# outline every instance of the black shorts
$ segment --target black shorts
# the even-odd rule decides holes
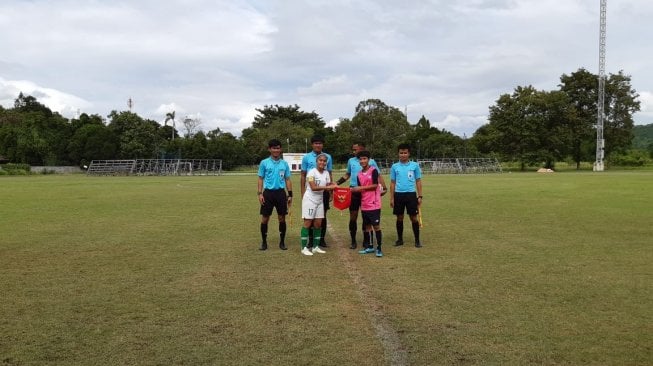
[[[350,213],[352,211],[359,211],[361,206],[361,201],[362,197],[361,192],[352,192],[351,195],[351,199],[349,209]]]
[[[267,189],[263,191],[263,195],[265,202],[260,209],[260,214],[264,216],[271,216],[274,208],[275,210],[275,207],[278,215],[287,215],[288,211],[286,191],[284,189],[270,190]]]
[[[415,192],[394,192],[394,202],[393,215],[403,215],[405,209],[409,216],[413,216],[418,214],[418,201],[417,196]]]
[[[329,191],[323,191],[323,203],[325,214],[330,207],[329,201],[331,196]]]
[[[381,211],[380,209],[376,209],[378,210],[362,211],[363,225],[367,225],[376,226],[380,225]]]

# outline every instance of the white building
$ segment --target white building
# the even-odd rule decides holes
[[[291,171],[296,172],[301,171],[301,164],[303,157],[307,154],[305,153],[283,153],[283,159],[290,165]]]

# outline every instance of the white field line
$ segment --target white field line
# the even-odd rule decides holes
[[[383,304],[378,300],[374,298],[365,279],[361,274],[355,263],[351,257],[352,253],[358,255],[357,251],[349,250],[348,240],[343,240],[339,233],[334,230],[332,225],[328,224],[328,229],[327,233],[334,239],[334,243],[333,247],[337,249],[338,254],[346,269],[348,274],[354,283],[364,308],[379,340],[383,346],[385,359],[390,365],[397,366],[403,366],[408,365],[407,353],[400,341],[398,334],[392,326],[388,318],[383,311]],[[386,260],[375,258],[373,253],[365,256],[372,256],[371,260]]]

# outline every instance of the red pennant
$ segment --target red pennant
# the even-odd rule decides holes
[[[333,198],[333,206],[339,210],[343,210],[349,208],[351,201],[351,191],[349,187],[343,188],[339,187],[334,189]]]

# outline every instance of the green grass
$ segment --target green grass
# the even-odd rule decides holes
[[[298,254],[299,200],[295,203],[286,252],[276,249],[276,217],[270,224],[271,250],[259,252],[259,219],[255,176],[189,177],[116,177],[56,176],[0,177],[0,365],[167,365],[171,364],[270,365],[380,365],[388,362],[364,301],[373,301],[396,334],[410,365],[493,364],[640,365],[653,363],[653,257],[651,231],[653,217],[653,172],[511,173],[491,175],[447,175],[424,177],[423,248],[391,247],[397,235],[386,197],[383,218],[385,258],[356,255],[348,247],[347,215],[331,210],[328,254],[309,258]],[[364,279],[369,293],[363,295],[351,272]],[[413,237],[407,224],[405,239]]]

